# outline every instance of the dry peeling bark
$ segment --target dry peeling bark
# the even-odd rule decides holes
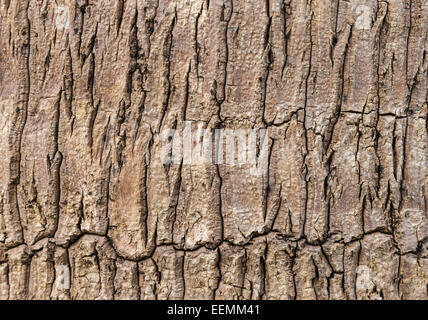
[[[428,6],[425,0],[60,0],[0,0],[0,189],[0,299],[428,299],[428,181],[427,162],[428,140],[427,95]],[[248,167],[211,163],[203,165],[162,164],[159,157],[163,129],[182,129],[186,120],[201,123],[207,129],[268,129],[268,170],[259,175],[249,174]]]

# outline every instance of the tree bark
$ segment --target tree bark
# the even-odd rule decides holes
[[[427,109],[428,39],[428,3],[424,0],[65,0],[0,0],[0,172],[4,178],[0,180],[0,299],[428,299],[428,124]],[[165,163],[165,132],[185,133],[187,129],[194,138],[198,128],[213,134],[203,139],[232,152],[232,161],[209,156],[209,161],[195,163],[184,155]],[[181,151],[193,153],[199,141],[181,141]],[[238,149],[241,137],[248,138],[245,151]],[[250,144],[250,132],[264,133]],[[218,139],[228,132],[236,135],[227,141]],[[257,155],[256,163],[249,161],[251,152]]]

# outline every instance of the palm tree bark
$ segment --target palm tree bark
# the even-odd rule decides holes
[[[0,299],[428,299],[428,119],[427,115],[428,25],[428,6],[425,0],[116,0],[0,0],[0,179]],[[254,174],[251,163],[240,164],[217,161],[193,164],[183,158],[168,164],[162,161],[163,134],[169,130],[194,132],[198,127],[213,132],[265,131],[266,169]],[[261,140],[250,151],[261,154]]]

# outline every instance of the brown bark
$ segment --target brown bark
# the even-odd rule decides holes
[[[0,299],[428,299],[428,119],[427,115],[428,25],[428,6],[425,0],[104,0],[0,0],[0,10],[0,186]],[[266,155],[262,159],[262,140],[249,148],[268,166],[255,174],[253,163],[232,164],[218,161],[194,164],[182,159],[166,165],[161,156],[164,149],[163,133],[170,129],[195,131],[199,125],[211,133],[243,129],[266,129]],[[239,144],[233,139],[225,148]]]

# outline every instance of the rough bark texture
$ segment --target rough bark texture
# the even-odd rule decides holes
[[[428,4],[421,0],[0,0],[0,295],[0,299],[428,299],[428,123],[427,119]],[[210,129],[268,129],[268,169],[260,175],[249,174],[248,166],[211,163],[201,165],[177,164],[163,165],[159,158],[162,130],[183,128],[186,120]]]

